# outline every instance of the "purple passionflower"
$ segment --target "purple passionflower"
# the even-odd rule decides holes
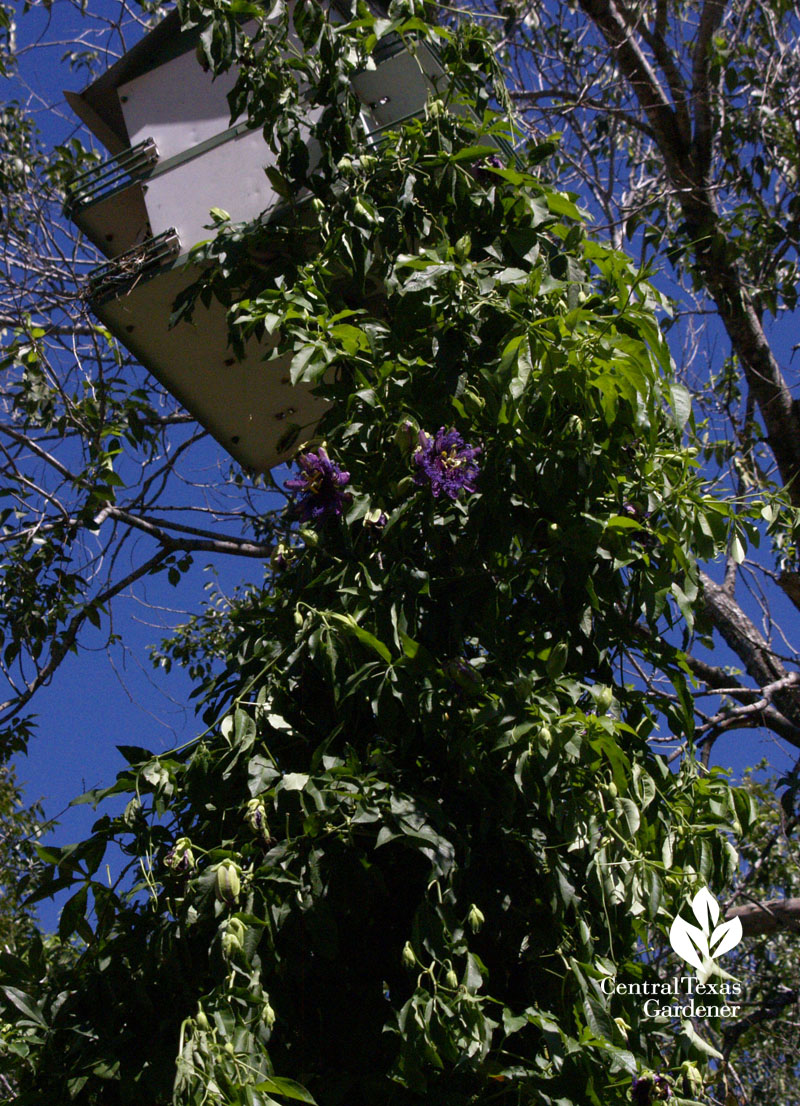
[[[471,167],[472,174],[477,181],[483,184],[489,184],[496,183],[497,179],[495,175],[487,170],[492,169],[504,169],[505,165],[499,156],[493,154],[474,162]]]
[[[296,516],[303,522],[321,522],[331,517],[337,517],[341,515],[343,508],[352,498],[349,492],[342,491],[343,487],[349,483],[350,475],[329,458],[324,448],[320,447],[316,452],[303,453],[296,459],[301,471],[299,476],[284,483],[287,489],[300,492],[300,496],[294,508]]]
[[[650,513],[642,508],[637,502],[627,501],[622,505],[622,513],[623,515],[636,521],[642,521],[646,520],[650,517]]]
[[[635,1106],[650,1106],[654,1103],[669,1100],[672,1096],[672,1091],[669,1083],[664,1076],[650,1072],[645,1072],[638,1078],[633,1078],[631,1092],[631,1099]]]
[[[459,433],[453,429],[447,431],[441,428],[433,438],[422,429],[418,436],[419,444],[413,456],[413,461],[417,469],[413,479],[416,484],[429,482],[434,498],[443,493],[455,500],[462,488],[471,493],[475,489],[475,482],[481,470],[475,460],[482,447],[465,445]]]

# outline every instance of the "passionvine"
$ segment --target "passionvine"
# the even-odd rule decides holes
[[[670,967],[645,955],[697,884],[736,866],[731,837],[748,823],[748,807],[721,776],[699,772],[690,758],[675,772],[647,744],[658,724],[690,737],[691,714],[675,639],[698,591],[694,554],[724,550],[727,530],[686,449],[657,314],[665,306],[626,256],[586,235],[577,205],[525,165],[495,153],[512,132],[488,107],[497,66],[483,33],[428,24],[421,5],[329,23],[314,4],[293,5],[293,51],[286,51],[289,9],[191,1],[183,16],[204,26],[199,46],[214,71],[244,60],[231,105],[261,127],[278,160],[269,172],[288,198],[279,218],[222,227],[196,254],[205,268],[194,295],[227,304],[233,348],[270,333],[276,356],[290,355],[290,378],[328,401],[321,425],[296,459],[295,510],[278,509],[269,525],[279,542],[267,588],[251,587],[227,622],[223,664],[201,690],[206,730],[194,745],[166,755],[126,748],[129,767],[103,796],[129,793],[136,812],[104,815],[87,843],[50,853],[50,890],[73,887],[59,929],[76,953],[65,961],[34,948],[25,962],[4,962],[3,1036],[23,1103],[255,1104],[294,1101],[340,1104],[618,1104],[665,1097],[666,1072],[708,1058],[690,1029],[648,1017],[632,992],[609,981],[659,981]],[[401,123],[366,152],[361,109],[349,82],[394,35],[414,45],[437,43],[451,83],[428,114]],[[134,886],[95,875],[112,841],[130,858]],[[660,670],[668,691],[634,685],[625,673],[629,658]],[[175,654],[202,650],[211,616],[176,633]],[[307,157],[308,120],[320,155]]]

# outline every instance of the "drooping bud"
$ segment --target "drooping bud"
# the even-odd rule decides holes
[[[301,528],[297,531],[300,537],[306,546],[311,547],[315,547],[319,545],[319,535],[313,529],[307,528]]]
[[[375,531],[383,530],[388,520],[386,513],[379,508],[371,508],[364,517],[364,526]]]
[[[281,542],[275,548],[270,558],[271,567],[276,571],[283,571],[290,566],[295,557],[294,551],[285,543]]]
[[[276,1020],[276,1014],[268,999],[266,999],[261,1011],[261,1020],[267,1029],[272,1029]]]
[[[234,956],[239,952],[244,951],[244,945],[246,934],[246,928],[241,920],[237,918],[230,918],[227,922],[221,936],[221,943],[223,952],[227,959]]]
[[[454,252],[457,259],[462,262],[466,260],[471,252],[472,244],[471,236],[467,233],[457,240],[454,247]]]
[[[395,442],[404,456],[409,454],[418,446],[419,425],[413,420],[406,418],[399,425],[395,433]]]
[[[209,1021],[202,1007],[199,1007],[195,1020],[198,1028],[205,1032],[209,1027]]]
[[[417,965],[417,959],[411,944],[408,940],[404,946],[402,952],[402,962],[404,967],[409,970],[413,970]]]
[[[452,967],[446,972],[445,982],[448,987],[454,990],[458,988],[458,976]]]
[[[246,823],[256,835],[266,841],[270,839],[269,827],[267,821],[267,814],[265,805],[263,799],[257,797],[249,800],[245,809],[244,819]]]
[[[694,1062],[686,1060],[681,1065],[682,1089],[683,1096],[690,1099],[699,1099],[704,1096],[705,1090],[703,1075]]]
[[[231,906],[238,898],[241,886],[241,869],[233,861],[226,859],[216,866],[216,874],[215,893],[217,900]]]
[[[612,688],[606,685],[597,685],[595,689],[595,700],[596,714],[603,715],[607,713],[613,702],[613,692]]]
[[[126,806],[122,816],[122,820],[125,826],[130,829],[134,828],[137,823],[143,819],[142,804],[138,797],[134,797]]]
[[[623,1039],[627,1041],[628,1037],[628,1030],[630,1029],[630,1025],[621,1017],[617,1017],[613,1019],[619,1029]]]
[[[179,837],[173,847],[165,856],[164,863],[168,869],[177,874],[185,874],[195,869],[195,860],[190,839],[186,837]]]
[[[552,733],[549,727],[543,725],[538,732],[538,740],[541,747],[547,750],[552,746]]]
[[[483,927],[485,920],[484,915],[474,902],[470,908],[467,920],[470,927],[474,933],[478,933]]]

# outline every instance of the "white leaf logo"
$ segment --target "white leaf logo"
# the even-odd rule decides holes
[[[736,946],[743,937],[741,922],[739,918],[717,924],[720,914],[719,904],[706,888],[701,888],[695,895],[690,904],[694,915],[699,925],[692,925],[679,916],[672,923],[669,938],[673,949],[682,959],[706,975],[713,969],[713,961]]]

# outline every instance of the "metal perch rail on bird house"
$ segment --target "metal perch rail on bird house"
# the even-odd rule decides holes
[[[289,458],[279,447],[289,420],[311,433],[325,406],[302,385],[291,386],[288,376],[289,357],[267,361],[269,352],[252,341],[243,360],[234,358],[229,348],[225,309],[219,304],[197,306],[191,323],[180,322],[170,330],[169,320],[175,298],[201,275],[197,265],[186,263],[190,248],[206,237],[211,208],[222,208],[238,223],[280,208],[281,200],[264,172],[275,160],[260,131],[241,121],[231,126],[227,95],[237,79],[235,69],[215,78],[200,65],[196,53],[200,29],[184,30],[174,11],[82,93],[66,92],[67,102],[112,156],[74,181],[64,210],[86,235],[110,260],[89,277],[89,299],[94,314],[241,464],[262,472]],[[375,68],[354,76],[352,86],[364,107],[363,116],[370,139],[377,140],[381,130],[420,113],[445,72],[433,52],[420,43],[413,58],[399,39],[374,54]]]

